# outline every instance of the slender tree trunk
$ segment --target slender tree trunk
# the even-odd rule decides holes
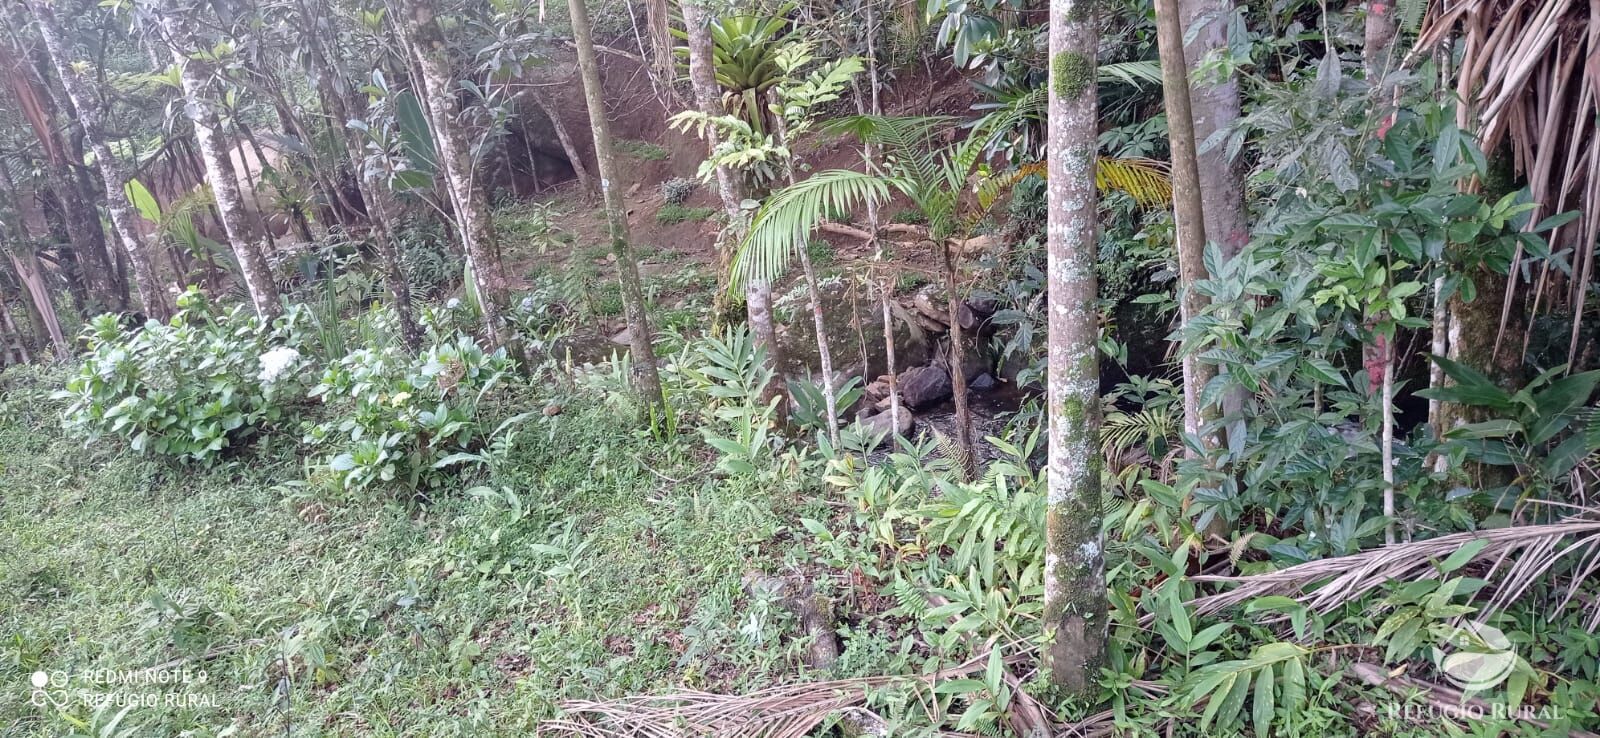
[[[0,342],[4,342],[4,347],[12,351],[20,363],[30,363],[31,359],[26,342],[23,335],[16,325],[11,315],[9,307],[4,301],[0,299],[0,336],[9,336],[13,338],[0,337]],[[15,343],[11,343],[14,338]]]
[[[836,384],[830,346],[830,334],[826,327],[820,289],[806,243],[797,250],[809,296],[819,356],[829,441],[837,448],[839,444],[839,424],[837,407]],[[791,145],[784,116],[780,113],[773,116],[774,132],[779,145],[786,148]],[[784,169],[789,186],[793,186],[796,182],[793,160],[784,161]],[[773,94],[772,105],[781,108],[781,102]]]
[[[426,105],[447,187],[451,195],[468,264],[474,276],[487,338],[494,346],[507,348],[510,353],[521,356],[521,346],[504,318],[509,300],[507,283],[497,252],[497,238],[485,191],[475,183],[474,157],[465,132],[455,119],[454,83],[444,38],[431,4],[422,0],[406,0],[406,33],[420,72]]]
[[[343,78],[319,39],[314,36],[310,39],[309,57],[319,78],[320,98],[330,122],[343,145],[371,225],[371,234],[378,252],[386,286],[391,294],[403,345],[414,354],[422,347],[422,331],[416,319],[409,282],[393,230],[396,208],[386,183],[369,177],[365,159],[363,133],[346,125],[352,117],[333,80]],[[300,7],[302,14],[309,19],[309,9],[302,3]]]
[[[1250,227],[1245,207],[1242,170],[1228,153],[1228,136],[1240,117],[1241,107],[1237,73],[1231,73],[1224,77],[1201,71],[1202,64],[1212,52],[1227,49],[1234,8],[1233,0],[1178,0],[1178,12],[1185,39],[1184,54],[1188,72],[1192,117],[1205,231],[1209,243],[1216,243],[1225,259],[1239,255],[1250,239]],[[1242,449],[1246,432],[1243,414],[1250,394],[1241,386],[1233,386],[1220,398],[1227,429],[1225,439],[1230,450],[1238,454]]]
[[[586,193],[596,191],[595,184],[581,153],[570,136],[569,130],[563,122],[557,110],[547,99],[543,93],[536,92],[531,95],[535,103],[551,122],[552,127],[581,187]]]
[[[590,123],[610,237],[621,284],[626,319],[631,337],[630,350],[635,387],[654,415],[664,417],[666,406],[655,361],[650,325],[636,260],[628,240],[627,217],[617,177],[618,173],[603,98],[603,93],[585,0],[568,0],[574,37]]]
[[[891,427],[898,429],[903,410],[898,390],[897,367],[891,302],[895,285],[892,271],[882,268],[878,286],[878,293],[885,352],[887,384]],[[869,104],[856,88],[858,113],[880,115],[882,111],[879,94],[880,82],[876,54],[876,39],[879,28],[875,2],[868,0],[865,5],[866,38]],[[870,246],[874,253],[874,260],[880,268],[886,267],[891,257],[879,234],[881,225],[879,205],[876,199],[868,199],[866,205]],[[866,141],[863,145],[863,157],[869,171],[876,170],[878,165],[877,146]]]
[[[184,24],[180,11],[169,6],[161,14],[162,25],[168,34],[174,63],[179,66],[181,83],[186,100],[185,109],[193,125],[197,145],[222,223],[256,313],[264,320],[270,320],[283,312],[279,294],[261,246],[253,237],[252,219],[245,205],[229,152],[231,147],[224,141],[211,92],[210,74],[205,62],[191,57],[188,50],[199,46]]]
[[[1049,89],[1047,274],[1049,309],[1047,399],[1049,426],[1045,580],[1043,625],[1049,644],[1043,652],[1044,670],[1056,688],[1083,695],[1093,690],[1104,656],[1108,627],[1100,496],[1098,322],[1096,267],[1097,194],[1094,181],[1098,131],[1096,69],[1098,18],[1093,0],[1052,0],[1049,24],[1050,70]]]
[[[131,264],[140,301],[147,315],[165,321],[171,314],[170,304],[159,282],[145,245],[139,233],[133,209],[124,190],[127,179],[120,161],[115,158],[103,136],[99,110],[94,97],[86,82],[78,77],[54,13],[45,0],[26,0],[38,23],[39,30],[53,64],[76,113],[86,141],[94,154],[104,187],[109,217],[122,244],[127,260]]]
[[[1380,400],[1382,404],[1382,474],[1383,482],[1382,503],[1384,515],[1390,520],[1385,528],[1385,544],[1392,544],[1396,542],[1396,527],[1394,521],[1396,514],[1394,459],[1393,453],[1395,422],[1393,403],[1394,399],[1394,360],[1393,341],[1385,341],[1383,351],[1384,356],[1382,384]]]
[[[1182,321],[1186,327],[1207,305],[1208,299],[1194,289],[1197,282],[1206,278],[1204,256],[1207,240],[1187,69],[1182,42],[1184,33],[1179,17],[1178,0],[1156,0],[1157,33],[1172,163],[1175,227],[1179,268],[1178,287]],[[1206,427],[1216,417],[1214,408],[1203,406],[1202,393],[1216,373],[1215,367],[1200,361],[1194,351],[1185,351],[1182,359],[1184,383],[1184,423],[1186,432],[1201,440],[1205,449],[1215,448],[1214,438]]]
[[[698,110],[708,115],[723,114],[719,88],[716,82],[708,15],[698,1],[684,0],[681,4],[687,35],[690,78]],[[767,279],[750,278],[745,285],[746,316],[755,345],[764,352],[772,377],[763,394],[763,400],[769,403],[783,392],[780,374],[781,358],[771,314],[771,284]],[[728,291],[727,282],[734,252],[744,236],[747,218],[742,205],[747,195],[740,175],[724,165],[716,168],[718,190],[728,222],[718,252],[718,303]],[[708,146],[713,149],[718,143],[714,130],[708,128]],[[713,321],[721,320],[722,309],[714,309]],[[780,402],[779,413],[785,408]]]
[[[960,465],[964,476],[969,480],[975,475],[977,458],[973,434],[972,420],[967,394],[967,382],[964,365],[965,348],[960,318],[963,299],[958,292],[959,282],[955,251],[962,247],[945,237],[937,247],[941,253],[949,319],[950,361],[949,371],[955,412],[956,440],[961,453]]]

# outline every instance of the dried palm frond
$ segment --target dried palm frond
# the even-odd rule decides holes
[[[803,738],[831,718],[864,705],[869,690],[893,684],[915,682],[933,684],[985,670],[990,655],[986,652],[960,665],[921,677],[881,676],[776,686],[743,695],[726,695],[689,690],[658,695],[636,696],[601,702],[577,700],[562,704],[567,717],[542,723],[536,735],[579,736],[586,738],[688,738],[701,736],[723,738]],[[1073,734],[1092,735],[1109,723],[1110,712],[1072,726]]]
[[[1532,199],[1540,206],[1528,221],[1530,226],[1549,215],[1575,209],[1582,213],[1574,223],[1557,228],[1549,234],[1552,251],[1571,248],[1572,279],[1550,293],[1548,308],[1567,307],[1575,317],[1569,353],[1575,353],[1600,227],[1600,150],[1596,146],[1596,115],[1600,113],[1600,19],[1591,17],[1591,4],[1572,0],[1438,0],[1417,41],[1417,51],[1435,48],[1456,36],[1463,48],[1456,90],[1463,103],[1457,114],[1460,128],[1476,131],[1481,150],[1491,153],[1508,140],[1516,169],[1526,177]],[[1560,272],[1551,273],[1548,260],[1539,279],[1541,299],[1546,283],[1554,287],[1563,281]],[[1510,289],[1503,313],[1510,308]],[[1519,272],[1513,263],[1512,278]]]
[[[1577,597],[1579,589],[1600,569],[1600,509],[1588,509],[1558,522],[1451,534],[1427,540],[1395,544],[1351,555],[1307,562],[1278,571],[1246,576],[1196,576],[1192,581],[1238,585],[1227,591],[1198,598],[1191,602],[1203,616],[1268,595],[1292,596],[1313,611],[1326,612],[1358,599],[1389,582],[1437,578],[1441,574],[1437,563],[1455,555],[1458,565],[1488,564],[1488,570],[1480,576],[1493,586],[1493,593],[1482,614],[1502,610],[1527,592],[1532,585],[1548,574],[1561,560],[1575,554],[1575,564],[1564,572],[1566,593],[1556,613]],[[1586,628],[1592,632],[1600,623],[1600,598],[1585,598]]]

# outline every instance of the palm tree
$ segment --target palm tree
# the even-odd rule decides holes
[[[886,204],[893,192],[902,195],[928,217],[928,240],[939,250],[951,328],[949,360],[956,416],[957,442],[965,469],[970,473],[976,457],[970,411],[966,402],[966,379],[962,368],[963,334],[957,317],[961,303],[959,268],[964,243],[972,228],[989,212],[1005,189],[1026,176],[1044,174],[1042,164],[1026,165],[982,183],[975,197],[963,197],[992,138],[990,132],[1011,123],[1016,112],[984,120],[973,134],[952,147],[934,147],[936,136],[956,122],[948,117],[893,117],[862,115],[837,120],[824,129],[837,133],[848,133],[883,147],[886,170],[878,173],[826,170],[774,194],[756,215],[749,235],[735,257],[735,280],[773,277],[791,260],[802,256],[811,233],[830,212],[848,212],[865,203]],[[1158,163],[1142,160],[1101,160],[1095,179],[1100,188],[1129,191],[1142,201],[1163,201],[1171,196],[1170,186]]]

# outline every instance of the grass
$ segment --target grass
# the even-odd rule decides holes
[[[686,222],[706,220],[714,215],[717,210],[709,207],[688,207],[669,203],[662,205],[655,215],[657,222],[662,225],[674,225]]]
[[[650,142],[636,140],[620,139],[615,143],[617,148],[627,155],[643,161],[662,161],[670,158],[670,152],[663,147]]]
[[[0,670],[7,685],[24,685],[32,672],[134,669],[169,663],[207,672],[207,683],[170,688],[75,684],[125,696],[167,691],[207,696],[215,705],[134,707],[120,723],[137,735],[266,735],[525,736],[565,698],[614,696],[681,685],[713,689],[745,689],[789,669],[778,609],[746,600],[739,581],[782,526],[792,494],[713,477],[686,443],[661,444],[637,433],[627,409],[564,397],[565,413],[528,421],[507,461],[422,507],[384,498],[340,505],[288,501],[280,482],[301,478],[294,429],[282,430],[214,469],[184,467],[62,437],[48,393],[60,377],[13,373],[0,376],[0,538],[6,554],[0,575]],[[12,726],[8,736],[53,736],[106,725],[114,715],[73,703],[61,711],[31,706],[25,689],[0,689],[0,724]]]

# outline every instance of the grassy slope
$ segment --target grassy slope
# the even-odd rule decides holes
[[[289,437],[269,438],[261,448],[214,469],[184,468],[62,438],[51,402],[41,401],[56,379],[13,374],[0,379],[0,679],[15,688],[0,689],[0,736],[62,735],[98,718],[82,706],[61,713],[28,705],[26,683],[33,670],[133,669],[179,660],[208,671],[208,683],[187,688],[218,702],[218,706],[134,708],[121,723],[139,735],[217,735],[232,726],[245,735],[373,735],[524,735],[563,698],[621,695],[675,684],[736,689],[793,667],[795,646],[776,640],[786,625],[774,609],[743,601],[739,579],[765,559],[756,552],[792,518],[790,493],[765,493],[711,477],[683,443],[664,447],[621,430],[631,425],[614,410],[595,405],[531,423],[508,461],[487,483],[515,491],[523,513],[505,498],[449,492],[427,508],[374,500],[338,506],[287,502],[279,483],[301,477]],[[162,691],[139,687],[103,690],[127,695]],[[102,727],[116,710],[98,715]]]

